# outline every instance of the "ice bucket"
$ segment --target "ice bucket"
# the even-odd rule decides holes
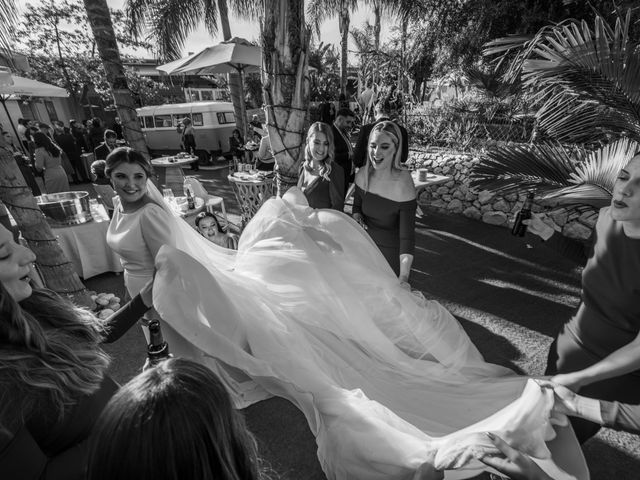
[[[85,191],[76,191],[72,192],[65,192],[50,194],[44,194],[36,197],[37,204],[45,215],[52,226],[62,226],[82,224],[92,220],[89,204],[89,194]]]

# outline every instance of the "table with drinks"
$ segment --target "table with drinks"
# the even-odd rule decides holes
[[[183,191],[184,173],[182,169],[183,166],[190,164],[199,160],[198,157],[187,154],[177,154],[179,155],[162,157],[151,160],[151,164],[158,169],[159,179],[160,184],[172,189],[174,195],[181,195]]]
[[[191,191],[187,190],[184,195],[175,195],[173,189],[169,188],[163,188],[163,196],[173,211],[179,216],[183,218],[194,216],[201,212],[204,208],[205,204],[204,199],[195,196]]]
[[[90,199],[89,203],[92,220],[76,225],[52,226],[52,231],[65,255],[73,265],[74,269],[79,276],[85,279],[107,272],[122,272],[123,268],[118,255],[110,249],[106,241],[106,236],[110,221],[109,217],[104,206],[95,199]]]
[[[265,201],[273,195],[273,172],[262,172],[251,168],[246,170],[235,172],[227,177],[233,189],[240,207],[243,227],[252,218]]]
[[[449,176],[435,174],[430,172],[426,169],[422,169],[413,170],[411,174],[416,191],[416,195],[419,195],[422,190],[429,187],[446,183],[454,179]]]

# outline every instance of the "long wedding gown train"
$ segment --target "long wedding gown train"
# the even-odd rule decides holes
[[[168,340],[174,353],[198,359],[220,374],[240,407],[272,394],[289,399],[303,412],[318,443],[318,457],[328,479],[410,479],[421,464],[427,462],[441,469],[458,468],[445,478],[470,478],[487,468],[472,457],[475,450],[491,448],[482,432],[493,431],[535,458],[550,458],[545,442],[555,435],[549,418],[554,394],[500,366],[486,363],[456,320],[443,306],[402,289],[386,261],[364,231],[349,216],[330,210],[314,210],[306,206],[295,188],[282,199],[268,200],[242,234],[237,252],[230,252],[185,233],[184,243],[176,249],[164,245],[156,258],[157,273],[154,288],[154,305],[168,326]],[[549,460],[543,462],[555,478],[572,478]]]

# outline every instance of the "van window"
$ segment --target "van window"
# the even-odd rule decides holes
[[[154,124],[153,117],[151,116],[145,116],[144,119],[145,124],[146,128],[154,128]]]
[[[218,123],[220,124],[224,124],[235,123],[235,117],[233,112],[218,112],[217,115]]]
[[[193,126],[202,126],[203,124],[203,114],[201,113],[194,113],[191,115],[192,123],[193,121]]]
[[[140,116],[138,118],[139,124],[141,128],[145,128],[145,126],[144,117]]]
[[[202,90],[201,93],[202,101],[212,101],[214,100],[213,95],[213,91],[211,90]]]
[[[172,127],[172,116],[170,115],[155,115],[154,118],[155,122],[155,126],[156,128],[163,127]]]
[[[184,114],[173,114],[172,116],[173,126],[176,127],[181,123],[183,119],[191,117],[190,113],[186,113]]]

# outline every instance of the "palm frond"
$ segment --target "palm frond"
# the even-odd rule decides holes
[[[10,53],[11,53],[16,31],[18,24],[18,19],[16,5],[13,0],[0,0],[0,47]],[[11,54],[7,56],[11,59]]]
[[[546,144],[502,146],[493,149],[484,154],[480,162],[473,167],[471,173],[471,186],[480,189],[484,189],[503,194],[514,193],[531,190],[542,192],[552,191],[570,185],[570,179],[574,169],[573,165],[576,161],[576,155],[581,156],[581,150],[570,151],[560,145]]]
[[[189,34],[198,27],[200,22],[204,22],[206,28],[214,36],[217,32],[218,27],[217,20],[217,5],[215,0],[197,0],[186,2],[179,0],[128,0],[126,8],[127,14],[131,21],[132,27],[137,34],[148,33],[149,38],[156,43],[159,57],[166,61],[174,60],[181,57],[184,43]]]
[[[496,193],[505,194],[534,190],[538,193],[541,199],[570,207],[585,206],[600,208],[610,203],[614,184],[618,173],[636,153],[640,145],[632,139],[622,139],[591,152],[581,148],[568,149],[560,145],[544,144],[536,146],[505,146],[489,151],[471,171],[471,187],[489,190]]]

